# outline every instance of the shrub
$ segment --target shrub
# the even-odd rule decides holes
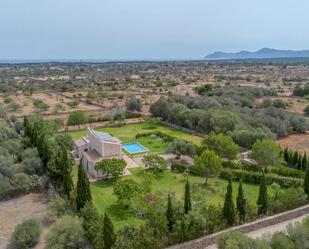
[[[81,220],[76,216],[72,216],[66,215],[56,220],[56,221],[50,228],[48,232],[46,237],[47,249],[55,249],[53,248],[62,249],[71,249],[84,248],[85,242],[84,236],[84,232]]]
[[[25,249],[30,248],[36,245],[38,241],[41,231],[41,225],[39,221],[35,219],[29,219],[18,225],[16,227],[12,237],[12,243],[16,249]]]
[[[164,141],[169,142],[173,141],[174,139],[175,138],[167,134],[160,131],[153,131],[155,132],[141,133],[137,133],[136,135],[136,139],[140,138],[145,137],[155,136],[163,139]]]
[[[296,208],[305,204],[306,204],[307,200],[306,194],[305,194],[303,189],[300,187],[298,188],[294,188],[280,189],[276,194],[274,199],[270,199],[269,201],[268,208],[271,213],[277,213]]]
[[[294,169],[282,166],[278,167],[267,167],[266,172],[267,173],[272,174],[276,174],[281,176],[299,178],[303,178],[304,176],[304,172],[301,170]],[[230,161],[225,161],[223,164],[224,168],[234,169],[248,171],[258,172],[262,172],[264,169],[256,165],[238,163]]]
[[[219,176],[220,178],[228,180],[230,176],[231,177],[235,180],[237,180],[242,179],[243,181],[248,183],[259,184],[262,176],[263,175],[259,172],[251,172],[242,170],[224,169]],[[294,178],[290,177],[286,177],[270,174],[266,174],[267,183],[270,185],[270,184],[275,183],[279,184],[280,186],[284,188],[295,187],[301,187],[303,183],[303,180],[301,179]]]
[[[88,122],[88,117],[85,112],[78,110],[76,111],[74,111],[70,113],[68,118],[67,125],[78,125],[83,124]]]
[[[142,117],[142,114],[138,113],[125,113],[125,118],[127,119],[134,118],[138,118]]]
[[[174,164],[173,162],[171,169],[172,167],[172,171],[180,173],[183,173],[187,168],[187,166],[183,164],[176,162]]]

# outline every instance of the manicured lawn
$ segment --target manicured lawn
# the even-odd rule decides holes
[[[102,180],[91,183],[91,191],[95,206],[98,208],[99,212],[104,213],[106,210],[110,215],[117,230],[118,229],[129,224],[137,225],[142,223],[143,221],[137,218],[121,205],[117,203],[117,199],[113,194],[113,184],[116,180]],[[227,182],[217,178],[213,178],[209,179],[209,184],[206,188],[204,184],[204,178],[193,176],[189,176],[190,182],[195,184],[192,187],[192,198],[199,200],[202,198],[207,201],[208,204],[223,205],[226,190]],[[185,180],[185,176],[182,174],[178,174],[166,171],[153,177],[151,186],[153,193],[161,193],[165,195],[168,193],[175,193],[179,200],[183,199]],[[258,191],[259,185],[243,184],[247,198],[251,204],[255,204],[258,196]],[[124,179],[132,179],[138,182],[142,182],[143,178],[144,169],[139,168],[131,170],[132,175],[119,178],[120,181]],[[233,197],[236,199],[238,187],[238,182],[233,182]],[[270,187],[268,192],[271,192]]]
[[[133,142],[137,141],[152,152],[163,152],[167,150],[167,144],[161,139],[156,139],[148,137],[140,138],[136,139],[135,136],[139,133],[146,133],[156,131],[160,131],[177,138],[181,138],[192,142],[197,145],[199,145],[202,139],[202,138],[194,135],[170,128],[171,127],[164,126],[159,124],[155,126],[150,127],[148,123],[143,123],[139,124],[129,124],[124,126],[118,127],[109,127],[99,128],[95,130],[100,131],[106,132],[119,139],[124,143]],[[69,132],[73,139],[75,140],[83,136],[87,135],[87,130],[81,131],[75,131]]]

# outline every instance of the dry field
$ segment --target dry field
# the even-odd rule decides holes
[[[304,134],[298,134],[289,136],[285,138],[279,139],[278,138],[277,142],[282,148],[288,147],[289,149],[296,150],[303,153],[303,152],[307,152],[305,153],[309,154],[309,134],[308,132]]]
[[[52,114],[56,112],[60,114],[64,112],[71,112],[77,110],[90,111],[99,110],[102,108],[81,102],[75,107],[70,107],[67,103],[71,101],[71,99],[59,96],[53,93],[39,93],[35,92],[30,96],[26,96],[21,93],[14,95],[8,96],[13,99],[13,101],[22,106],[14,114],[17,116],[21,116],[26,115],[36,110],[36,108],[33,104],[33,100],[41,100],[49,106],[47,110],[42,113],[47,114]],[[0,97],[0,103],[3,102],[4,97]],[[61,105],[61,108],[57,109],[57,105]]]
[[[46,194],[28,194],[28,195],[2,202],[0,202],[0,249],[5,249],[9,244],[10,239],[16,225],[22,222],[27,219],[34,218],[40,219],[43,224],[47,215],[48,203]],[[36,248],[43,248],[41,241]]]

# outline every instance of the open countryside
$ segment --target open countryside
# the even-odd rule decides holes
[[[309,249],[309,28],[309,1],[222,1],[134,0],[130,1],[32,0],[28,1],[2,0],[0,12],[0,249]]]

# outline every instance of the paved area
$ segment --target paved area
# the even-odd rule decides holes
[[[247,235],[252,238],[260,238],[264,236],[265,235],[270,235],[275,233],[276,232],[285,231],[288,224],[289,224],[302,221],[304,218],[309,216],[308,214],[286,221],[270,226],[250,232],[245,235]],[[217,249],[216,245],[215,244],[204,248],[207,249]]]
[[[166,160],[167,160],[167,161],[175,158],[175,154],[169,153],[158,153],[158,155],[162,157]],[[181,156],[181,159],[180,160],[185,162],[190,165],[192,165],[194,161],[193,158],[192,158],[188,156]],[[143,166],[143,161],[142,163],[143,156],[137,156],[139,157],[134,157],[133,159],[138,165]]]

